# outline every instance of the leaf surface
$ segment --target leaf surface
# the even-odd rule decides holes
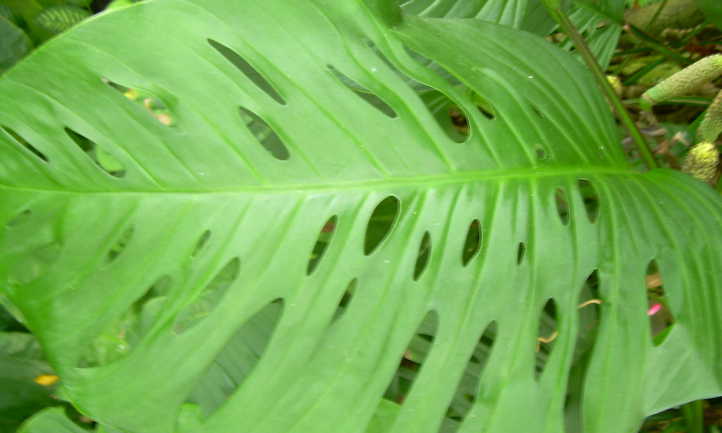
[[[582,64],[541,39],[503,26],[471,20],[404,17],[357,1],[250,2],[170,0],[142,3],[95,17],[53,40],[0,79],[0,276],[5,296],[18,308],[62,379],[64,395],[99,423],[132,433],[222,433],[364,432],[384,418],[389,432],[435,433],[450,421],[446,414],[484,330],[494,321],[498,329],[491,353],[484,361],[465,417],[451,424],[460,432],[565,431],[565,409],[589,433],[632,432],[647,414],[684,401],[720,393],[721,312],[718,244],[722,202],[710,189],[681,174],[661,170],[643,174],[631,169],[622,156],[611,114]],[[438,318],[432,345],[398,411],[383,400],[409,345],[429,314]],[[676,323],[662,344],[654,346],[646,313],[645,275],[652,259],[658,264]],[[448,123],[408,84],[411,79],[436,90],[466,114],[469,132],[451,136]],[[541,372],[536,349],[546,304],[554,299],[557,337]],[[478,252],[464,263],[467,233],[478,220],[482,239]],[[262,323],[263,340],[243,353],[242,349],[248,323]],[[577,308],[589,296],[601,300],[590,327]],[[223,373],[225,361],[238,355],[253,368]],[[146,106],[128,97],[133,89],[147,96]],[[592,293],[585,282],[596,272],[599,282]],[[96,357],[98,345],[116,349]],[[281,306],[273,320],[258,319]],[[578,400],[583,416],[570,405]],[[429,59],[442,70],[426,68]]]

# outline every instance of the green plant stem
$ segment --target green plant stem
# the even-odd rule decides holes
[[[694,401],[682,406],[682,413],[688,429],[686,433],[704,433],[704,421],[702,401]]]
[[[554,7],[545,1],[545,5],[551,15],[567,35],[572,41],[585,62],[594,75],[598,83],[601,87],[609,102],[614,108],[619,118],[629,132],[639,151],[641,158],[649,169],[657,168],[657,164],[649,147],[647,142],[641,133],[612,86],[592,53],[583,38],[569,18],[559,7]]]

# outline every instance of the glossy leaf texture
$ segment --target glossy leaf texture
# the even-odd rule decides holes
[[[662,170],[641,174],[629,167],[621,152],[612,116],[582,64],[540,38],[505,27],[476,20],[399,17],[378,2],[163,0],[138,4],[99,16],[53,39],[0,79],[0,288],[38,338],[62,383],[62,395],[99,423],[127,433],[292,433],[485,431],[621,433],[635,430],[645,415],[688,400],[721,393],[720,256],[722,201],[712,190],[682,174]],[[662,277],[675,323],[662,342],[650,336],[644,276],[653,260]],[[409,84],[414,79],[450,99],[468,118],[466,133],[452,129]],[[409,370],[400,401],[385,400],[401,370]],[[46,433],[58,414],[45,413],[34,420],[32,433]],[[126,96],[142,93],[152,110]],[[577,308],[591,298],[602,304]],[[474,92],[465,92],[447,74]]]

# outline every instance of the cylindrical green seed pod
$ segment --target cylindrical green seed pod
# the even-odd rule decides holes
[[[65,5],[55,6],[43,10],[34,20],[35,25],[50,34],[53,35],[63,32],[91,15],[87,10],[78,7]]]
[[[698,129],[697,135],[701,141],[712,142],[716,141],[722,132],[722,90],[717,95],[712,103],[709,107],[705,116]]]
[[[666,79],[643,94],[642,99],[644,103],[651,105],[673,98],[692,94],[702,85],[715,79],[722,75],[722,53],[704,58]]]
[[[713,183],[717,175],[717,168],[719,164],[719,152],[716,146],[710,142],[701,142],[694,146],[689,152],[683,164],[682,171],[692,175],[694,177],[707,183]]]

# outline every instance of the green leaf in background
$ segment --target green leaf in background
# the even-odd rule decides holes
[[[82,21],[91,15],[89,11],[83,8],[75,6],[62,4],[64,5],[52,6],[44,9],[37,15],[33,18],[33,28],[40,38],[46,39],[65,31]]]
[[[322,0],[286,1],[167,0],[146,2],[94,18],[65,32],[0,78],[0,203],[0,288],[39,340],[61,381],[62,393],[87,416],[126,433],[289,433],[440,432],[628,433],[639,427],[644,416],[690,400],[722,394],[721,253],[722,200],[712,189],[682,174],[662,169],[640,174],[626,162],[610,111],[583,65],[542,38],[479,20],[400,16],[380,2]],[[671,325],[652,336],[645,280],[651,268],[662,275]],[[25,425],[29,433],[54,433],[68,427],[57,412],[45,412]],[[160,101],[173,122],[165,122],[121,89],[135,89]],[[466,128],[447,128],[455,120],[434,109],[439,94],[465,114]],[[435,99],[419,96],[411,80],[434,90]]]
[[[55,403],[50,395],[54,387],[41,385],[34,382],[38,376],[51,374],[52,370],[42,359],[42,352],[33,336],[26,333],[18,333],[0,332],[0,431],[13,433],[23,420],[29,417],[42,408]]]
[[[545,36],[553,32],[556,27],[554,20],[549,16],[542,0],[500,0],[496,1],[474,0],[409,0],[401,5],[406,14],[427,17],[460,18],[473,18],[505,25]],[[624,8],[624,0],[577,0],[573,3],[566,2],[565,8],[569,10],[570,19],[584,36],[591,50],[604,69],[609,65],[621,33]],[[570,41],[562,44],[564,49],[572,51],[573,45]]]
[[[50,408],[40,412],[27,421],[18,431],[18,433],[86,433],[89,431],[77,425],[67,418],[62,408]]]
[[[697,0],[697,4],[704,13],[708,21],[715,25],[722,30],[722,2],[715,0]]]
[[[65,414],[63,408],[56,407],[46,409],[40,412],[27,421],[16,433],[89,433],[89,430],[78,425],[71,421]],[[108,426],[99,425],[91,431],[94,433],[125,433],[121,431]]]
[[[4,16],[0,16],[0,74],[8,69],[29,52],[32,47],[32,43],[28,37],[23,31]]]

